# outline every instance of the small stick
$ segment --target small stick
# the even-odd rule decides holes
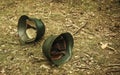
[[[77,30],[73,35],[77,34],[82,28],[86,27],[86,26],[88,22],[87,22]]]
[[[78,67],[76,68],[82,69],[86,69],[90,70],[90,68],[86,67]]]
[[[115,51],[113,52],[117,53],[117,50],[112,47],[108,46],[106,47],[109,48],[109,49]]]
[[[111,73],[116,72],[120,72],[120,70],[110,70],[105,73],[110,73],[113,72]]]
[[[120,66],[120,64],[109,64],[107,67],[119,66]]]
[[[106,47],[104,48],[108,48],[110,50],[115,51],[113,52],[117,53],[117,50],[107,44],[106,43]],[[101,45],[104,45],[102,44],[104,43],[100,42]]]

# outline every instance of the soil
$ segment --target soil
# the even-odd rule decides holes
[[[1,0],[0,5],[0,75],[120,75],[120,1],[118,0],[75,0],[79,2],[67,2],[68,0],[59,1],[43,0]],[[43,54],[42,49],[42,45],[45,39],[51,35],[58,35],[65,32],[69,32],[73,35],[74,39],[74,46],[72,51],[73,53],[72,57],[69,61],[64,64],[57,67],[50,63]],[[46,27],[46,31],[44,36],[43,37],[39,42],[31,44],[24,44],[24,45],[19,42],[19,38],[17,30],[18,23],[18,19],[23,15],[26,15],[30,17],[35,18],[41,19],[44,23]]]

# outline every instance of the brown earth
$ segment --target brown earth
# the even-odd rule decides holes
[[[120,1],[118,0],[83,0],[75,0],[78,1],[80,2],[73,2],[73,3],[65,1],[66,2],[58,2],[47,0],[1,0],[0,3],[0,75],[120,75]],[[69,32],[73,35],[74,39],[74,45],[72,59],[66,63],[58,67],[56,67],[52,66],[44,56],[42,52],[42,48],[41,48],[44,41],[47,37],[53,34],[59,34],[64,32]],[[44,36],[42,40],[36,44],[22,45],[19,43],[19,39],[17,31],[17,26],[18,20],[21,15],[28,15],[26,16],[42,19],[46,27],[46,31]]]

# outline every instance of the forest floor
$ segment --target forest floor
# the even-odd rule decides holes
[[[120,1],[118,0],[99,0],[101,1],[95,0],[81,0],[81,3],[72,4],[64,2],[52,2],[49,0],[1,0],[0,5],[0,75],[120,75]],[[64,64],[57,67],[50,65],[49,61],[44,56],[41,48],[44,41],[47,37],[54,34],[58,35],[65,32],[69,32],[73,35],[74,39],[74,46],[72,51],[73,53],[71,60],[70,60]],[[26,16],[42,19],[46,27],[46,31],[44,36],[42,40],[36,44],[21,45],[19,41],[19,39],[17,31],[17,27],[18,19],[19,19],[21,15],[28,15]]]

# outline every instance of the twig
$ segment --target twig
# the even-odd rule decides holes
[[[84,52],[87,58],[88,57],[89,59],[89,57],[93,57],[89,54],[90,53]]]
[[[106,73],[111,73],[120,72],[120,69],[110,69],[112,70],[108,69],[110,70],[106,71]]]
[[[72,26],[79,29],[79,26],[78,26],[74,24],[72,24]]]
[[[120,66],[120,64],[111,64],[106,67],[108,67],[119,66]]]
[[[9,42],[5,40],[2,40],[3,43],[2,44],[8,43],[9,44],[14,45],[18,45],[18,43],[10,41]]]
[[[31,62],[34,63],[44,62],[48,60],[45,59],[32,56],[31,57]]]
[[[88,22],[87,22],[77,30],[73,35],[77,34],[82,28],[86,27],[86,26]]]
[[[108,46],[106,47],[111,50],[113,50],[116,54],[117,52],[117,50],[112,47]]]
[[[105,43],[105,44],[101,42],[99,43],[104,46],[103,47],[102,49],[105,49],[106,48],[115,52],[116,54],[117,52],[117,50],[112,47],[107,44],[109,43]]]
[[[95,34],[88,31],[82,30],[83,32],[89,34],[89,35],[93,35],[94,37]]]
[[[90,68],[86,67],[75,67],[81,69],[85,69],[90,70]]]

